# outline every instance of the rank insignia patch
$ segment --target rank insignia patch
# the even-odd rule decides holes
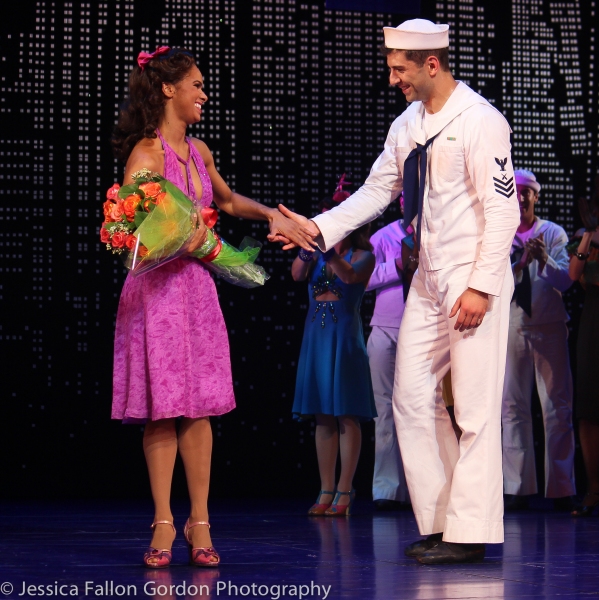
[[[505,168],[507,161],[507,157],[500,159],[495,157],[495,162],[499,165],[501,178],[493,177],[495,192],[508,198],[514,193],[514,178],[512,177],[508,178]]]
[[[501,159],[495,158],[496,163],[500,166],[500,170],[503,172],[505,172],[505,165],[507,162],[507,157],[503,159]]]

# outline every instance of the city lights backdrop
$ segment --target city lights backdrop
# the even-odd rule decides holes
[[[574,204],[577,197],[589,194],[598,154],[598,99],[595,69],[596,5],[595,1],[489,0],[379,2],[282,0],[195,0],[71,2],[21,0],[2,4],[0,24],[0,337],[2,380],[0,389],[5,441],[2,464],[2,494],[9,497],[132,497],[148,495],[140,427],[111,422],[112,340],[116,308],[125,273],[123,265],[100,244],[98,235],[105,189],[122,178],[123,166],[113,159],[109,140],[137,53],[164,45],[185,46],[197,56],[209,98],[201,122],[189,132],[208,143],[220,171],[233,189],[274,207],[279,202],[306,215],[314,214],[318,200],[332,193],[342,172],[358,188],[382,147],[390,123],[407,106],[400,91],[388,87],[386,66],[379,52],[383,28],[417,16],[449,24],[453,72],[503,111],[513,127],[513,164],[534,170],[543,187],[538,213],[562,225],[572,235],[578,225]],[[229,332],[238,409],[214,420],[213,495],[316,495],[318,484],[312,424],[292,422],[290,412],[307,298],[306,284],[293,283],[288,271],[294,255],[266,243],[259,260],[272,275],[264,289],[247,290],[216,283]],[[248,234],[264,242],[266,225],[221,216],[220,231],[233,244]],[[358,494],[368,498],[373,457],[372,424],[364,426],[364,448],[357,478]],[[567,297],[574,324],[582,293],[576,288]],[[372,227],[378,228],[400,216],[395,203]],[[362,303],[366,331],[373,304],[372,294]],[[183,477],[177,473],[175,495],[184,493]]]

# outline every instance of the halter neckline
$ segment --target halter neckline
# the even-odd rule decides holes
[[[192,147],[189,138],[185,135],[185,140],[188,145],[189,155],[187,161],[179,156],[163,137],[158,128],[157,127],[156,132],[165,150],[165,145],[178,161],[185,166],[186,176],[186,181],[182,182],[187,186],[185,191],[187,195],[195,199],[197,198],[193,182],[190,165],[192,158]]]
[[[156,132],[164,147],[165,143],[169,147],[173,154],[177,159],[178,161],[187,166],[189,165],[191,158],[191,150],[190,150],[188,159],[186,160],[179,156],[177,152],[167,143],[157,127]],[[190,139],[186,136],[184,137],[189,149],[190,145]]]

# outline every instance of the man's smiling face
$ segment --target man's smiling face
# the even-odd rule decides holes
[[[426,102],[430,97],[434,80],[430,76],[426,61],[420,68],[415,62],[407,59],[404,51],[394,51],[387,56],[387,64],[390,70],[389,79],[390,86],[398,87],[403,92],[408,102],[413,102],[418,100]]]

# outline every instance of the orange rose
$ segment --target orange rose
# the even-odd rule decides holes
[[[163,201],[167,194],[166,192],[161,192],[155,197],[154,202],[156,205],[160,205]]]
[[[130,223],[134,220],[135,215],[135,211],[137,207],[141,201],[141,197],[136,194],[132,194],[127,197],[123,202],[123,209],[127,219]]]
[[[118,198],[118,194],[120,187],[119,183],[115,183],[107,192],[106,196],[108,200],[112,200],[116,202],[117,198]]]
[[[149,212],[150,200],[148,199],[143,202],[143,207],[146,212]]]
[[[161,187],[159,183],[155,182],[149,182],[140,184],[139,189],[144,192],[146,198],[153,198],[157,196],[161,191]]]
[[[112,235],[111,244],[113,248],[121,248],[124,246],[125,242],[125,237],[126,237],[124,233],[120,231],[117,231]]]
[[[100,238],[102,243],[106,243],[110,242],[110,232],[105,227],[101,227],[100,234]]]
[[[138,255],[142,257],[146,256],[148,253],[148,249],[145,247],[141,245],[140,245],[138,249]]]
[[[106,223],[107,222],[112,222],[111,214],[114,203],[109,200],[107,200],[107,201],[103,203],[103,211]]]
[[[126,236],[125,241],[125,246],[129,249],[127,250],[133,251],[134,248],[137,241],[137,239],[134,235],[130,234]]]
[[[122,221],[122,215],[124,214],[123,201],[122,199],[117,199],[116,203],[112,205],[110,213],[110,217],[114,222]]]

